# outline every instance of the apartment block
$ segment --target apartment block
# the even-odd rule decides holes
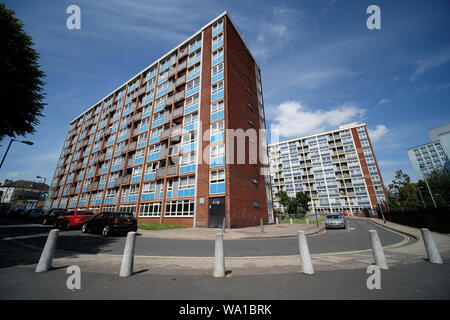
[[[374,209],[378,203],[384,202],[387,196],[365,124],[352,123],[340,127],[336,130],[305,137],[298,138],[269,145],[269,153],[272,188],[275,208],[280,208],[279,200],[277,195],[280,190],[286,191],[293,198],[297,192],[305,192],[311,196],[311,209],[315,212],[326,214],[345,211],[351,213],[362,212],[366,209]]]
[[[266,129],[260,69],[232,21],[228,13],[224,12],[190,37],[98,102],[71,122],[51,185],[52,189],[46,207],[89,209],[98,212],[120,210],[134,213],[139,221],[186,225],[196,227],[221,227],[224,221],[227,227],[245,227],[259,224],[261,218],[267,223],[273,220],[270,178],[267,165],[258,158],[253,162],[241,164],[226,161],[227,154],[235,143],[230,143],[226,133],[228,129]],[[264,135],[253,141],[267,158],[267,142]]]
[[[410,160],[417,178],[423,180],[424,176],[428,176],[433,170],[444,170],[450,171],[450,163],[449,159],[450,151],[450,124],[445,125],[429,130],[429,135],[431,142],[411,148],[407,149]]]

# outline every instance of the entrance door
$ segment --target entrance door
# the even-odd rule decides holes
[[[223,222],[225,215],[225,197],[220,197],[216,198],[210,198],[209,201],[209,222],[208,226],[211,228],[222,228]]]

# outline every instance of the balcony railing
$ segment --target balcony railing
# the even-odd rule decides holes
[[[175,94],[174,98],[174,102],[177,102],[183,99],[184,99],[184,94],[185,94],[184,90],[182,91],[181,91]]]
[[[178,165],[170,165],[172,166],[168,166],[167,169],[167,175],[173,175],[177,173],[177,169]]]
[[[156,177],[159,178],[163,177],[165,174],[165,167],[163,167],[156,170]]]

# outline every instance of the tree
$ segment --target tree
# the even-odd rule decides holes
[[[427,181],[432,193],[437,206],[440,207],[444,207],[450,205],[450,172],[446,171],[438,170],[433,170],[427,178]],[[418,185],[420,188],[425,203],[427,207],[434,207],[433,203],[427,187],[425,181],[419,180]]]
[[[305,215],[309,208],[309,203],[310,199],[309,195],[303,192],[297,192],[295,197],[289,197],[285,191],[282,190],[278,192],[279,202],[284,209],[287,214],[291,216],[301,215]]]
[[[411,183],[409,175],[405,174],[402,170],[396,170],[395,178],[392,182],[388,187],[389,207],[394,210],[397,209],[413,209],[417,208],[422,207],[421,201],[419,197],[418,191],[418,187],[417,183]]]
[[[0,4],[0,29],[2,34],[0,38],[0,101],[2,109],[2,115],[0,118],[0,142],[5,136],[16,137],[16,135],[23,136],[27,134],[33,134],[35,131],[35,126],[39,124],[38,117],[43,116],[42,112],[46,104],[42,102],[44,97],[42,87],[45,83],[41,80],[44,76],[38,63],[39,55],[32,47],[33,43],[31,38],[23,29],[23,25],[20,20],[14,17],[15,12],[7,9],[4,4]]]

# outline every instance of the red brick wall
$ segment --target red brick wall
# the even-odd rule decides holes
[[[226,17],[224,26],[226,34],[225,43],[226,43],[225,54],[226,63],[225,68],[226,81],[225,83],[227,128],[248,130],[252,126],[248,123],[249,118],[254,124],[253,128],[259,133],[259,120],[254,60],[246,49],[244,44],[228,17]],[[231,227],[241,227],[258,225],[262,217],[267,224],[268,218],[264,177],[260,173],[262,167],[257,156],[257,164],[249,164],[249,143],[248,138],[246,144],[245,164],[238,164],[228,165],[226,173],[228,177],[227,191],[231,200],[229,204],[229,209],[231,213]],[[235,164],[236,159],[237,145],[235,140],[234,146]],[[257,186],[252,182],[252,178],[257,178],[259,182]],[[260,207],[254,207],[253,201],[259,201]],[[248,101],[253,107],[253,113],[247,105]],[[247,91],[246,86],[251,90],[251,94]],[[231,144],[227,140],[227,147]],[[250,76],[249,80],[246,73]]]
[[[377,201],[375,190],[372,181],[368,168],[367,162],[366,162],[364,154],[357,130],[356,128],[352,128],[351,130],[353,138],[355,143],[356,149],[361,166],[368,191],[369,196],[372,207],[375,208]]]

